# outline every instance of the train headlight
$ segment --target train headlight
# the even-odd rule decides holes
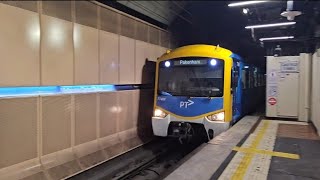
[[[217,64],[217,60],[213,59],[210,60],[210,65],[213,66],[215,66]]]
[[[166,61],[165,63],[165,67],[170,67],[171,64],[170,61]]]
[[[163,118],[166,117],[167,114],[161,110],[159,109],[155,109],[154,112],[154,116],[157,117]]]
[[[207,119],[210,121],[224,121],[225,116],[224,112],[220,112],[212,115],[207,116]]]

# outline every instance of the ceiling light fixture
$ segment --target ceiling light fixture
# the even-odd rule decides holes
[[[242,1],[244,2],[231,3],[227,5],[230,7],[243,6],[248,5],[262,3],[267,2],[269,1]]]
[[[244,14],[248,14],[249,10],[248,8],[243,8],[243,12]]]
[[[280,37],[275,37],[265,38],[261,38],[258,40],[263,41],[278,40],[280,40],[291,39],[295,37],[293,36],[282,36]]]
[[[297,23],[295,22],[284,22],[282,23],[276,23],[270,24],[254,25],[247,26],[244,28],[248,29],[261,28],[273,27],[280,26],[282,26],[293,25]]]

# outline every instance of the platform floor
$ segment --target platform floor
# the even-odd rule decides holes
[[[272,180],[307,180],[320,179],[320,138],[316,133],[312,125],[304,122],[275,120],[269,120],[261,118],[257,116],[246,116],[234,126],[227,131],[221,134],[212,140],[184,163],[164,179],[170,180],[177,179],[192,179],[203,180],[212,179],[227,180],[232,179],[236,180],[240,179],[261,180],[265,179]]]

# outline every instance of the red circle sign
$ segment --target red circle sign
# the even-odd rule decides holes
[[[268,102],[270,105],[275,105],[277,102],[278,101],[274,98],[270,98],[269,97]]]

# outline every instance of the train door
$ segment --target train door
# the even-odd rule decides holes
[[[241,113],[240,107],[241,108],[241,84],[240,66],[240,62],[238,62],[234,61],[232,69],[231,82],[232,103],[232,112],[233,122],[237,121],[240,117]]]

